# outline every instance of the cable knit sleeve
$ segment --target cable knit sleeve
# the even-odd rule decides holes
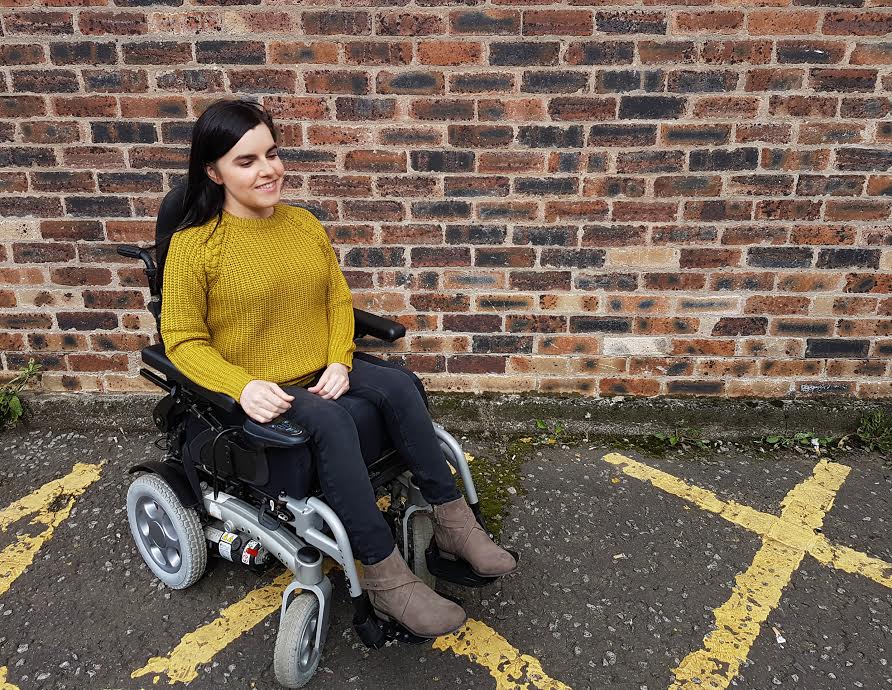
[[[245,370],[228,362],[210,343],[210,335],[206,321],[208,280],[205,265],[208,250],[199,233],[185,231],[176,232],[171,241],[163,276],[161,332],[167,356],[180,371],[191,380],[209,390],[224,393],[238,401],[245,385],[253,379]]]
[[[327,234],[320,222],[310,212],[305,211],[318,237],[328,263],[329,275],[327,299],[329,330],[327,364],[340,363],[352,369],[353,353],[355,349],[354,336],[354,319],[352,297],[351,293]]]

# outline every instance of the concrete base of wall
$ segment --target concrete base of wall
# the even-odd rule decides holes
[[[569,435],[605,435],[630,437],[681,429],[700,429],[704,438],[729,440],[791,434],[802,431],[831,436],[839,436],[856,431],[862,414],[880,407],[892,410],[892,400],[869,401],[849,399],[755,400],[705,398],[659,399],[649,398],[595,399],[573,396],[435,394],[430,395],[434,418],[454,434],[536,434],[544,431],[536,426],[539,419],[551,430],[559,423]],[[98,428],[147,431],[153,429],[151,410],[159,398],[147,395],[94,395],[66,394],[30,396],[25,399],[29,412],[26,424],[29,428],[76,429]]]

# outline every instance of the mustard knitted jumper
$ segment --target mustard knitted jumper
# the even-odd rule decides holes
[[[177,232],[172,236],[163,276],[161,332],[167,356],[186,377],[209,390],[225,393],[238,401],[245,385],[256,378],[286,385],[306,385],[317,371],[336,361],[352,368],[354,322],[351,293],[323,227],[309,211],[279,203],[270,218],[244,219],[225,212],[218,228],[216,216],[207,223]]]

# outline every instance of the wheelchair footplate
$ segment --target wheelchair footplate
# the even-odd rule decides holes
[[[428,570],[434,577],[462,586],[471,587],[482,587],[497,581],[501,576],[490,577],[477,575],[466,561],[446,559],[440,552],[433,538],[425,552],[425,556]],[[508,550],[518,563],[519,555],[516,551]]]

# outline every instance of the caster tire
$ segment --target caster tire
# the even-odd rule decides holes
[[[140,554],[154,575],[172,589],[184,589],[195,583],[204,573],[207,562],[207,547],[201,523],[196,510],[183,506],[167,482],[156,474],[143,474],[130,485],[127,494],[127,515],[132,535]]]
[[[412,516],[410,525],[411,557],[410,565],[415,575],[426,585],[432,589],[436,589],[437,578],[429,571],[426,556],[426,552],[433,538],[433,523],[429,514],[419,511]]]
[[[286,610],[281,627],[277,635],[274,654],[274,670],[277,681],[283,686],[289,688],[300,688],[307,684],[315,673],[321,658],[322,650],[316,648],[317,627],[320,623],[319,618],[319,604],[315,594],[305,593],[294,598]]]

